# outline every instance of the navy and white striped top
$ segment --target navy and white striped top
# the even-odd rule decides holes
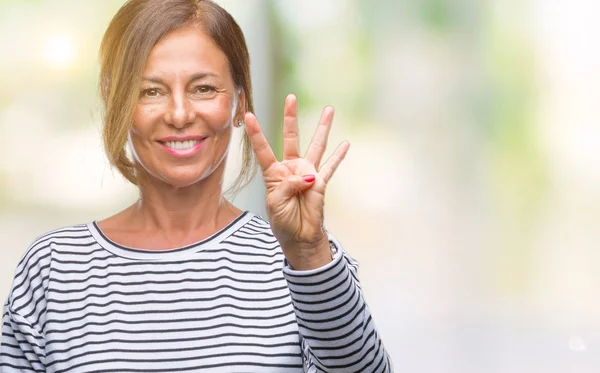
[[[160,251],[132,249],[114,243],[103,234],[95,223],[73,226],[57,230],[36,239],[18,265],[12,289],[4,308],[0,360],[0,372],[279,372],[392,372],[391,362],[383,346],[363,297],[357,275],[357,263],[344,252],[334,237],[329,237],[338,250],[334,260],[324,267],[309,271],[294,271],[288,266],[268,223],[247,211],[226,227],[203,241],[182,248]]]

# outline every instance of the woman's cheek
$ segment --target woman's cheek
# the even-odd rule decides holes
[[[209,120],[208,121],[216,132],[222,132],[232,125],[231,106],[230,99],[228,95],[223,94],[218,96],[214,99],[203,102],[203,107],[200,112],[204,113]]]
[[[155,120],[155,118],[159,115],[161,111],[160,107],[156,105],[138,105],[134,117],[134,125],[137,125],[139,127],[146,127]]]

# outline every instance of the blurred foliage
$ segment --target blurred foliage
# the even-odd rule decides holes
[[[43,1],[41,0],[0,0],[0,6],[9,6],[19,3],[17,4],[28,3],[39,3]]]
[[[352,108],[352,115],[356,120],[348,124],[358,126],[367,121],[371,114],[371,110],[378,95],[372,94],[376,91],[374,75],[378,73],[372,67],[374,64],[374,46],[373,39],[375,36],[374,28],[370,28],[364,13],[360,12],[360,2],[356,2],[359,16],[358,22],[351,29],[351,33],[348,39],[352,46],[343,58],[351,68],[345,73],[354,77],[353,82],[356,84],[346,91],[348,91],[347,103],[346,107]],[[340,64],[344,64],[344,61],[339,61]],[[340,81],[345,80],[340,76]]]
[[[274,102],[270,105],[271,109],[270,117],[273,122],[270,128],[270,132],[271,146],[275,154],[279,157],[283,152],[283,137],[281,136],[283,123],[283,100],[288,94],[293,92],[297,97],[298,101],[303,107],[312,105],[310,95],[300,81],[300,75],[297,71],[298,66],[296,61],[299,57],[300,45],[298,38],[291,28],[285,23],[280,15],[274,2],[276,0],[272,0],[267,2],[267,16],[269,23],[268,27],[270,28],[269,37],[272,64],[271,77],[271,96]]]
[[[531,241],[549,183],[536,131],[536,120],[534,110],[536,106],[534,90],[537,84],[532,47],[529,41],[513,28],[514,24],[503,21],[497,14],[490,12],[486,30],[483,53],[485,57],[485,68],[488,74],[488,90],[487,137],[490,160],[488,165],[489,189],[493,191],[501,240],[497,243],[502,254],[495,265],[497,282],[503,292],[521,292],[530,290],[533,272],[531,268],[534,259]],[[512,16],[519,17],[516,11]]]
[[[452,11],[451,2],[448,0],[422,0],[417,2],[419,16],[429,28],[442,32],[447,31],[452,27],[455,21],[452,16]]]
[[[336,5],[341,12],[340,16],[328,20],[327,24],[316,27],[302,28],[302,21],[288,22],[281,12],[281,4],[275,5],[277,0],[271,0],[269,14],[271,22],[271,43],[273,54],[273,87],[275,125],[273,129],[276,135],[281,132],[281,112],[279,98],[293,92],[297,95],[301,112],[320,111],[326,104],[343,109],[352,121],[344,124],[351,127],[360,125],[366,121],[371,113],[372,104],[376,97],[373,77],[377,72],[372,69],[373,62],[373,32],[378,29],[372,27],[372,12],[363,12],[364,0],[347,0]],[[301,69],[307,70],[316,69],[308,75]],[[376,5],[368,9],[378,9]]]

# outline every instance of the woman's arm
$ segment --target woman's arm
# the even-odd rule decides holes
[[[4,308],[2,331],[2,339],[0,343],[0,372],[5,373],[28,372],[45,372],[44,359],[44,338],[32,325],[29,321],[20,315],[11,311],[9,304],[7,303]]]
[[[45,372],[46,361],[45,352],[46,344],[42,325],[45,320],[47,285],[49,276],[52,240],[49,234],[38,238],[26,251],[23,258],[18,265],[8,299],[4,306],[2,330],[2,338],[0,344],[0,373],[33,372]]]
[[[330,158],[321,166],[333,117],[333,108],[328,107],[324,109],[315,133],[304,158],[300,157],[298,136],[297,105],[295,96],[289,95],[285,100],[283,135],[283,160],[279,162],[265,138],[255,117],[249,113],[245,115],[246,129],[259,162],[266,187],[266,202],[271,228],[281,247],[286,259],[284,274],[287,280],[297,317],[305,360],[305,369],[309,372],[341,372],[348,373],[392,372],[390,360],[384,349],[363,296],[357,274],[357,264],[342,249],[338,242],[324,230],[324,196],[327,183],[349,150],[349,143],[345,142],[339,145]],[[332,255],[330,242],[334,244],[338,254]]]
[[[392,372],[391,362],[378,333],[363,295],[357,274],[358,263],[345,253],[336,240],[330,234],[329,239],[337,251],[332,262],[321,268],[308,271],[297,271],[286,265],[283,272],[288,284],[300,331],[306,372],[345,372],[368,373],[372,372],[385,373]]]

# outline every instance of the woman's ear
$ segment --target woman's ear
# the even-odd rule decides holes
[[[245,115],[248,109],[247,106],[246,95],[243,89],[241,88],[240,88],[237,90],[238,96],[236,113],[235,117],[236,121],[242,120],[243,121]]]

